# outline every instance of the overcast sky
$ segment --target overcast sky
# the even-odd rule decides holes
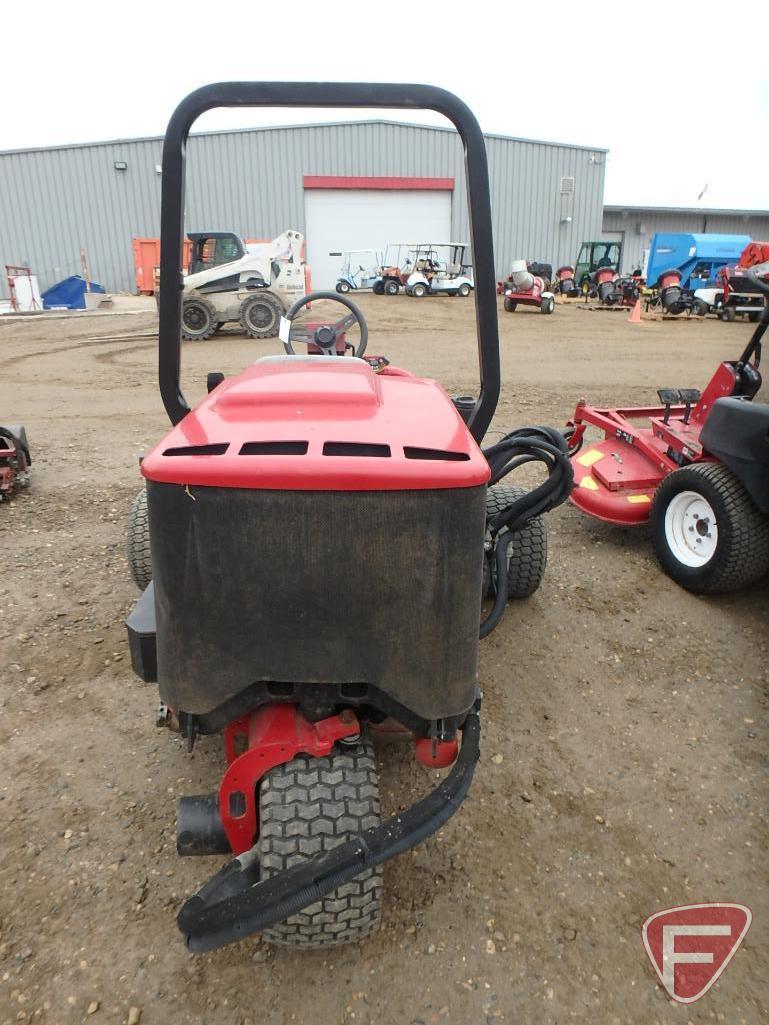
[[[262,0],[255,4],[206,2],[92,3],[39,1],[15,6],[13,33],[7,18],[0,74],[4,94],[0,150],[162,134],[173,107],[189,90],[212,81],[234,79],[410,81],[439,85],[458,94],[474,111],[485,131],[608,148],[605,202],[612,203],[769,209],[769,66],[763,46],[769,21],[767,0],[744,0],[737,8],[721,2],[628,4],[563,2],[485,3],[481,0],[421,4]],[[197,129],[321,120],[318,111],[213,112],[198,122]],[[326,119],[366,116],[333,112]],[[413,120],[443,123],[425,113]]]

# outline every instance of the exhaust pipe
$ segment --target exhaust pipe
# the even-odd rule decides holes
[[[182,797],[179,801],[177,820],[177,851],[180,856],[194,856],[231,854],[232,850],[226,835],[219,811],[219,801],[218,794]]]

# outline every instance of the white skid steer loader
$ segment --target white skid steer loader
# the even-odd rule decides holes
[[[232,232],[205,232],[187,234],[192,245],[189,272],[183,282],[182,335],[187,340],[204,340],[210,338],[226,323],[239,321],[245,333],[254,338],[277,337],[281,317],[294,302],[306,294],[305,265],[302,255],[304,241],[303,234],[288,229],[269,243],[248,245]]]

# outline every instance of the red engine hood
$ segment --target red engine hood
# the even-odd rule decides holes
[[[479,486],[489,480],[489,466],[445,391],[437,382],[390,367],[377,375],[367,363],[350,357],[268,357],[258,361],[237,377],[225,380],[177,425],[142,461],[142,475],[153,481],[191,485],[280,490],[412,490]]]

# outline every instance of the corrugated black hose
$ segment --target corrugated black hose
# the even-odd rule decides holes
[[[520,428],[508,433],[502,440],[483,451],[491,470],[490,485],[496,484],[510,472],[529,462],[541,462],[547,467],[548,475],[545,481],[513,502],[503,510],[488,518],[487,527],[492,543],[492,551],[496,568],[496,592],[494,606],[480,627],[480,638],[486,637],[497,625],[506,605],[508,592],[507,571],[508,552],[515,532],[523,529],[530,520],[562,504],[568,497],[573,486],[574,474],[569,457],[567,434],[553,427],[536,426]]]

